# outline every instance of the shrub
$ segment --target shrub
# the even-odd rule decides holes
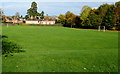
[[[19,50],[23,47],[20,47],[20,46],[16,44],[16,42],[9,40],[5,38],[3,38],[2,41],[2,54],[15,53],[22,52],[24,50]]]

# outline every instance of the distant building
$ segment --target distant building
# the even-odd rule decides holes
[[[26,19],[22,18],[19,18],[15,19],[14,17],[10,16],[5,16],[4,20],[6,21],[4,22],[11,23],[9,22],[14,23],[24,23],[22,22]]]
[[[55,21],[45,21],[33,20],[26,20],[26,24],[55,24]]]
[[[55,21],[40,21],[40,24],[55,24]]]
[[[35,20],[27,20],[24,18],[17,18],[14,16],[5,16],[4,20],[6,21],[4,22],[11,23],[19,23],[32,24],[55,24],[55,17],[53,18],[49,16],[45,17],[45,19],[41,20],[43,19]]]
[[[4,17],[5,22],[12,22],[13,19],[11,18],[13,17],[7,16]]]
[[[28,24],[55,24],[55,21],[56,17],[48,16],[48,13],[45,17],[44,15],[44,19],[34,20],[26,20],[25,23]]]

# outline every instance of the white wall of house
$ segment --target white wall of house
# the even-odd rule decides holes
[[[33,21],[29,20],[31,21],[27,20],[26,19],[26,24],[55,24],[55,21]]]
[[[55,24],[55,21],[42,21],[39,23],[44,24]]]
[[[28,21],[27,19],[26,24],[39,24],[39,21],[30,21],[32,20]]]

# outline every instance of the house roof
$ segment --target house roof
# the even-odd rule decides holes
[[[48,20],[25,20],[28,21],[50,21]]]

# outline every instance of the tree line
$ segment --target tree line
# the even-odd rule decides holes
[[[74,14],[73,13],[68,11],[66,14],[62,14],[58,16],[58,20],[55,21],[58,23],[60,23],[64,25],[62,26],[68,27],[83,28],[92,28],[97,29],[99,25],[100,26],[102,27],[105,26],[107,30],[108,29],[116,29],[116,30],[120,29],[120,1],[118,2],[117,2],[114,4],[109,5],[111,4],[104,4],[100,6],[96,9],[92,9],[92,8],[88,6],[84,6],[81,11],[82,11],[80,15],[79,16]]]

